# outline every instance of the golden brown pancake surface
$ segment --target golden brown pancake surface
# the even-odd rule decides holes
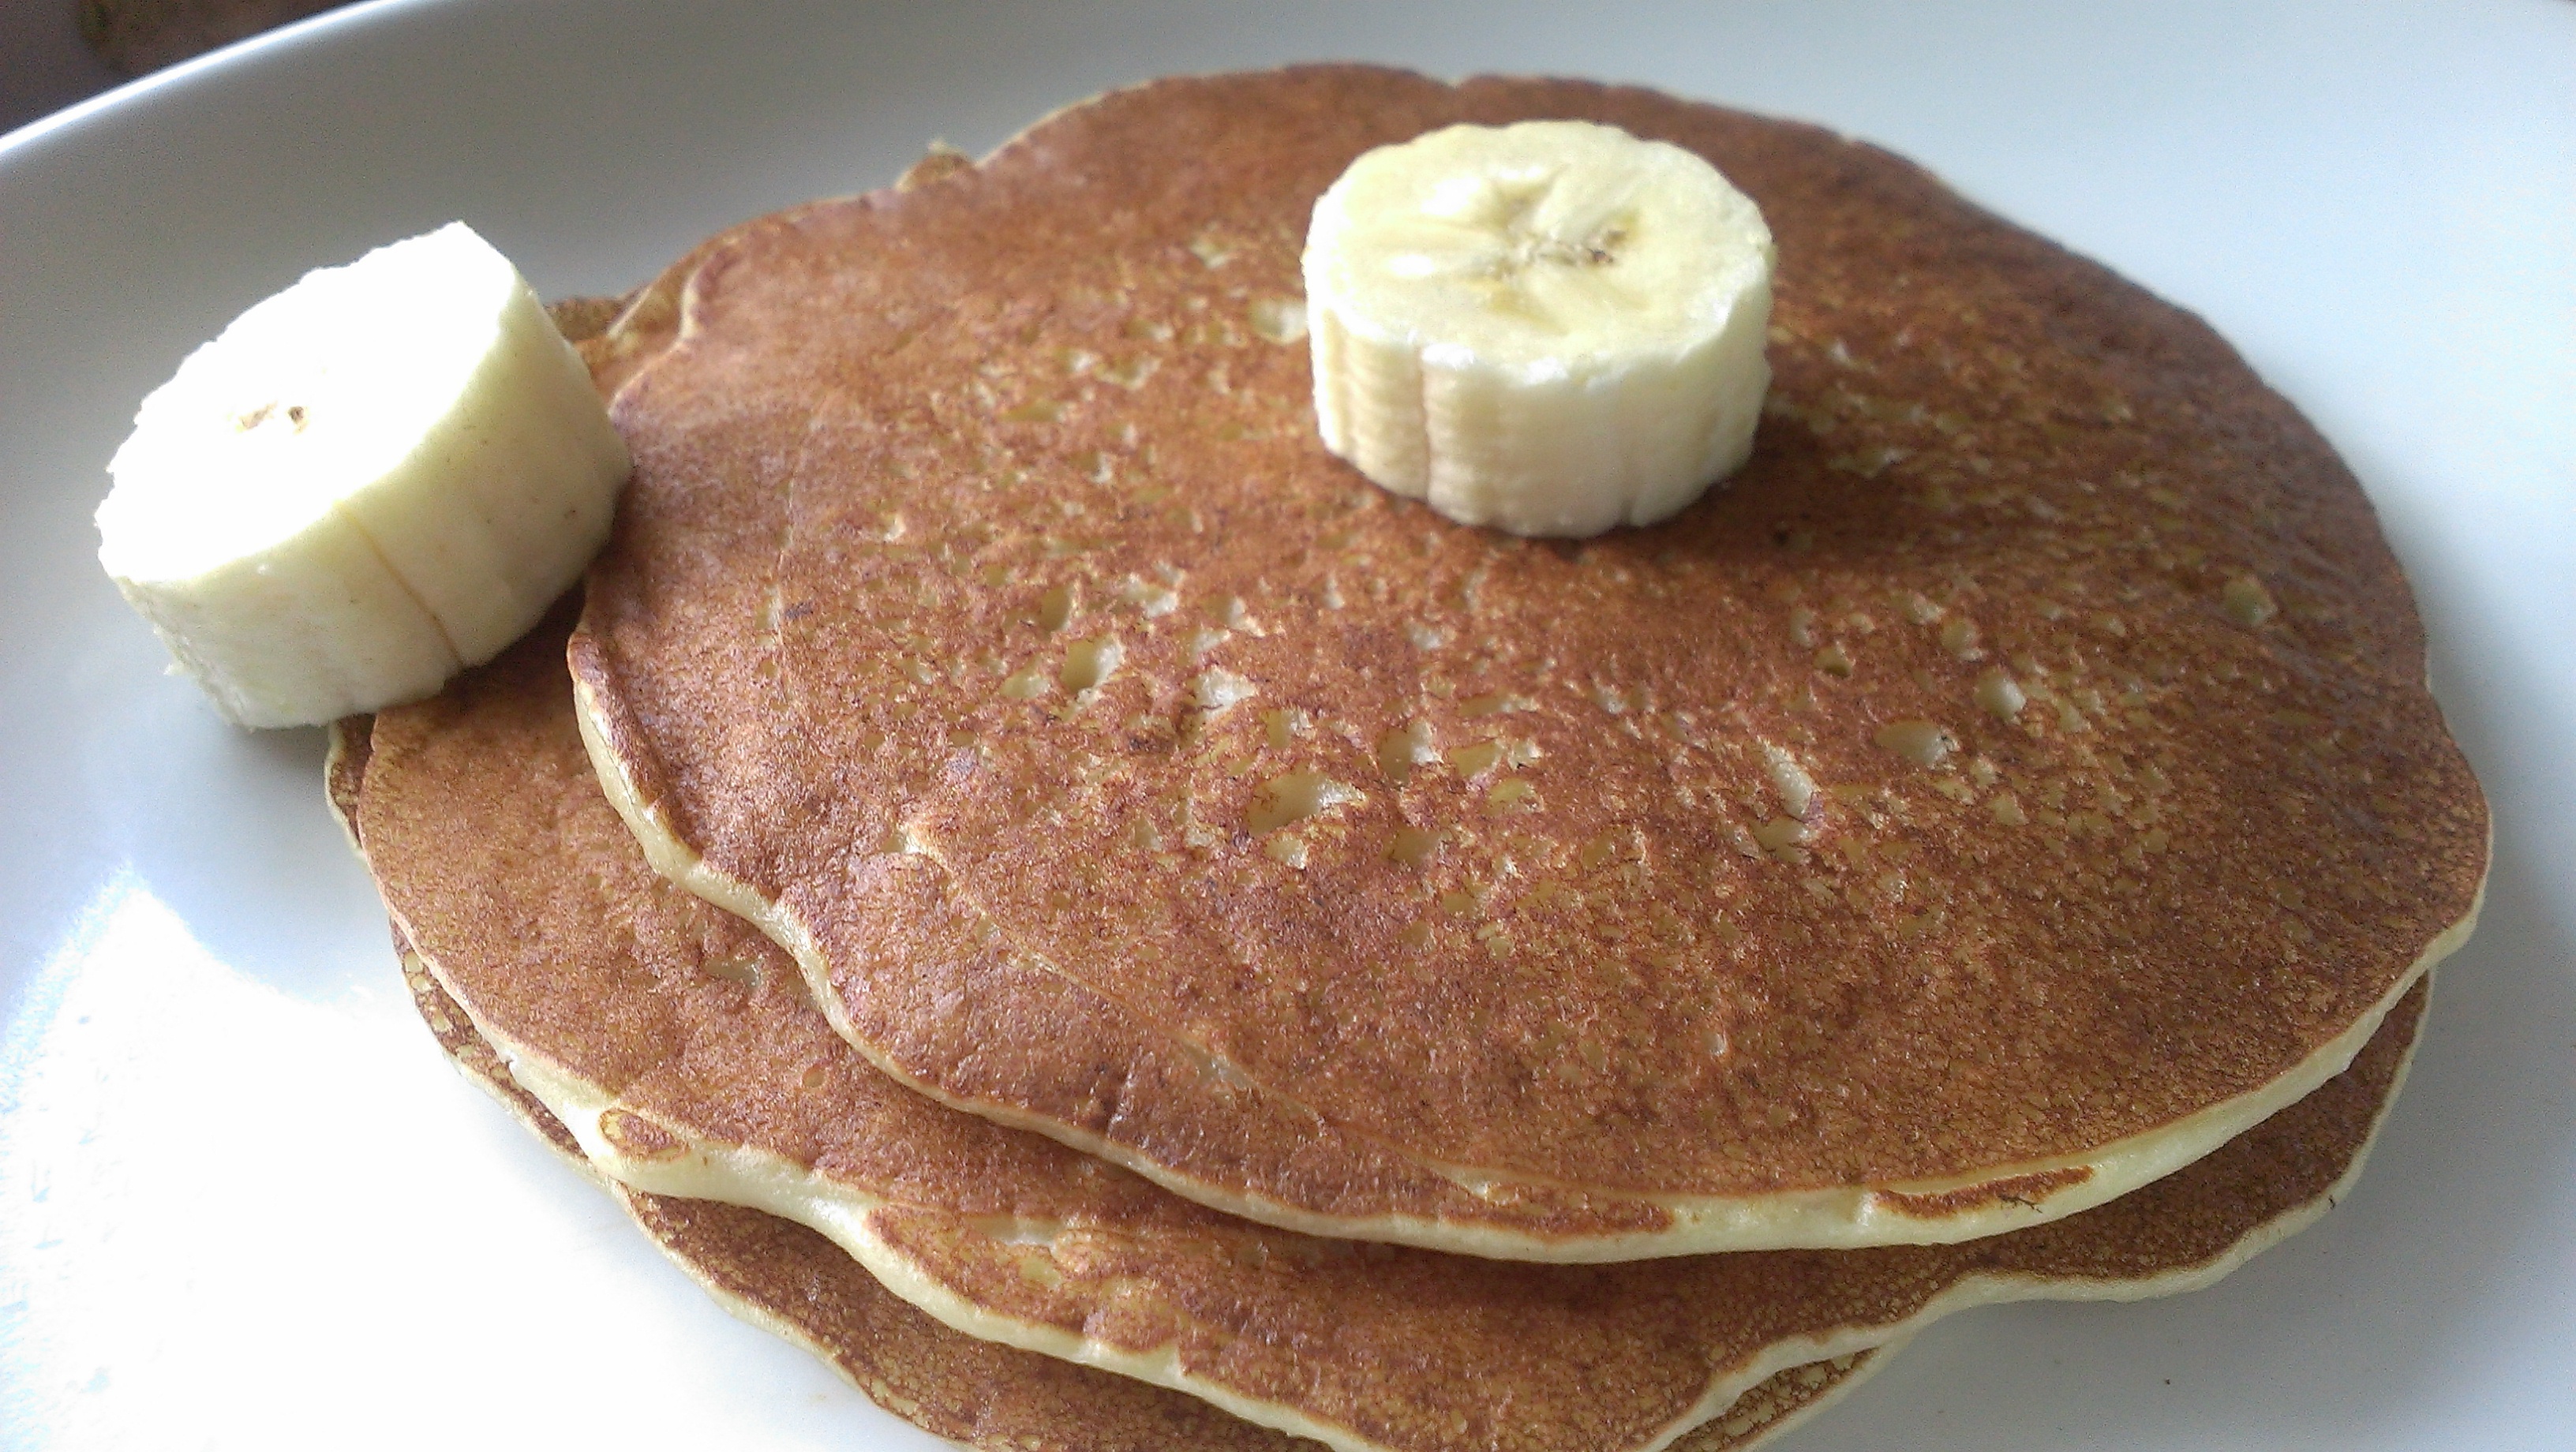
[[[572,652],[605,762],[669,869],[759,916],[823,985],[836,1025],[883,1067],[950,1103],[1059,1136],[1236,1212],[1309,1229],[1561,1259],[1735,1245],[1956,1238],[2062,1213],[2189,1159],[2332,1071],[2471,916],[2485,862],[2485,806],[2424,685],[2421,628],[2365,498],[2324,442],[2197,320],[1962,201],[1914,167],[1822,132],[1625,89],[1330,68],[1156,83],[1061,112],[972,170],[748,228],[694,273],[686,332],[618,400],[638,470]],[[1780,247],[1771,406],[1749,468],[1672,523],[1571,545],[1457,527],[1367,486],[1314,439],[1303,345],[1283,343],[1307,207],[1358,151],[1454,121],[1586,115],[1700,150],[1763,206]],[[2159,1138],[2152,1166],[2107,1172],[2105,1152]]]
[[[1747,1253],[1601,1266],[1545,1266],[1301,1236],[1224,1216],[1050,1140],[941,1106],[879,1075],[812,1010],[792,961],[745,924],[674,887],[647,865],[595,785],[576,731],[557,636],[543,631],[432,701],[376,717],[358,797],[359,836],[404,938],[524,1083],[544,1095],[593,1161],[633,1187],[739,1200],[808,1220],[914,1303],[979,1334],[1145,1376],[1351,1448],[1601,1450],[1644,1446],[1711,1417],[1781,1368],[1876,1346],[1964,1304],[2038,1296],[2120,1299],[2200,1284],[2311,1218],[2350,1177],[2400,1076],[2422,1003],[2410,997],[2348,1072],[2204,1160],[2104,1207],[2024,1231],[1956,1246]]]

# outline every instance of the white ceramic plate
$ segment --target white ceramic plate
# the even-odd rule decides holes
[[[0,140],[0,1264],[0,1444],[18,1448],[495,1445],[931,1446],[800,1355],[727,1318],[442,1061],[405,1000],[370,889],[321,804],[318,732],[249,736],[221,727],[96,570],[89,516],[136,400],[237,311],[311,267],[464,216],[554,294],[622,290],[720,225],[803,198],[883,183],[935,136],[979,150],[1061,103],[1152,74],[1338,57],[1618,78],[1834,125],[1919,158],[1980,200],[2205,314],[2334,439],[2370,489],[2423,597],[2442,701],[2496,801],[2496,868],[2484,927],[2446,971],[2413,1081],[2357,1194],[2321,1226],[2203,1295],[2142,1307],[2025,1307],[1948,1322],[1791,1447],[2566,1448],[2576,1402],[2576,674],[2566,662],[2576,583],[2576,8],[2565,4],[1750,5],[1358,4],[1315,10],[1089,3],[912,7],[497,1],[363,6],[155,78]]]

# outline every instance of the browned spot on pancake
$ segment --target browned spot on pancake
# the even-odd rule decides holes
[[[898,191],[909,191],[973,170],[973,160],[955,148],[935,144],[898,179],[896,186]]]
[[[686,1152],[685,1142],[662,1126],[645,1117],[620,1108],[612,1108],[600,1114],[599,1125],[601,1134],[620,1153],[631,1158],[649,1161],[674,1159]]]
[[[1900,1213],[1927,1218],[1945,1217],[1969,1209],[1998,1204],[2014,1204],[2036,1209],[2055,1191],[2091,1180],[2091,1167],[2079,1166],[2049,1171],[2015,1175],[1939,1193],[1913,1194],[1889,1190],[1875,1191],[1877,1199]]]
[[[623,297],[569,297],[547,304],[547,312],[568,341],[578,344],[598,336],[635,301],[636,294],[631,293]]]
[[[326,761],[326,796],[355,844],[357,804],[369,752],[372,716],[361,714],[344,718],[331,726],[331,749]]]

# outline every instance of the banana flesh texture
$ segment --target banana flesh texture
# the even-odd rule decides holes
[[[375,251],[347,267],[321,269],[247,311],[142,403],[133,432],[108,465],[113,489],[97,513],[103,567],[228,719],[252,727],[312,724],[433,694],[457,670],[488,660],[535,623],[602,545],[630,462],[583,365],[512,264],[461,222]]]
[[[1362,155],[1317,202],[1303,259],[1319,427],[1326,445],[1376,483],[1462,522],[1520,534],[1580,537],[1669,517],[1747,459],[1770,371],[1763,356],[1775,249],[1758,207],[1695,153],[1590,122],[1540,121],[1499,128],[1456,126]]]

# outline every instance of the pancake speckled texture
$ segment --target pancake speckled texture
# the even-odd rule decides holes
[[[561,1122],[514,1080],[497,1051],[396,935],[416,1008],[456,1065],[585,1175],[604,1184],[662,1250],[731,1312],[819,1355],[876,1403],[937,1435],[983,1452],[1310,1452],[1317,1444],[1225,1415],[1196,1397],[956,1332],[893,1295],[831,1241],[802,1225],[738,1205],[639,1192],[598,1174]],[[1743,1452],[1802,1421],[1874,1373],[1892,1347],[1785,1368],[1673,1443],[1676,1452]],[[328,784],[331,800],[355,840],[357,803],[370,743],[368,718],[357,717],[336,728]]]
[[[1995,1300],[2132,1298],[2196,1288],[2311,1220],[2351,1181],[2399,1080],[2421,1016],[2421,990],[2403,1004],[2348,1072],[2200,1162],[2110,1204],[2051,1224],[1957,1246],[1745,1253],[1599,1266],[1539,1265],[1297,1235],[1226,1217],[1052,1141],[941,1106],[879,1075],[814,1012],[791,960],[746,925],[654,873],[596,787],[574,723],[558,621],[431,701],[375,717],[357,798],[358,836],[405,942],[592,1162],[630,1188],[747,1203],[820,1229],[901,1297],[972,1333],[1150,1379],[1353,1452],[1618,1452],[1706,1423],[1781,1369],[1892,1342],[1942,1314]]]
[[[610,1180],[607,1186],[662,1250],[731,1312],[818,1354],[880,1406],[945,1439],[988,1452],[1312,1452],[1319,1445],[1224,1415],[1194,1397],[957,1333],[893,1296],[826,1238],[793,1222],[735,1205],[632,1191]],[[1716,1418],[1676,1440],[1673,1452],[1743,1452],[1796,1425],[1866,1379],[1894,1351],[1888,1348],[1785,1369],[1748,1391]],[[425,972],[412,973],[416,1006],[459,1067],[568,1158],[587,1170],[570,1135],[514,1081],[458,1008]]]
[[[511,1079],[505,1064],[426,969],[405,965],[417,1010],[456,1065],[587,1176],[603,1183],[664,1252],[733,1314],[793,1341],[824,1359],[873,1401],[938,1436],[987,1452],[1309,1452],[1318,1445],[1224,1415],[1197,1398],[955,1332],[891,1294],[829,1240],[791,1221],[733,1204],[640,1193],[599,1175],[552,1113]],[[1741,1452],[1805,1419],[1873,1373],[1891,1350],[1873,1350],[1784,1370],[1749,1390],[1717,1418],[1679,1439],[1675,1452]]]
[[[1915,167],[1824,132],[1626,89],[1324,67],[1155,83],[1066,109],[978,165],[911,189],[819,205],[737,232],[689,278],[686,329],[617,400],[638,467],[572,651],[604,776],[663,870],[758,920],[798,955],[838,1028],[882,1067],[951,1104],[1065,1139],[1214,1205],[1292,1228],[1540,1259],[1600,1259],[1748,1246],[1956,1240],[2069,1214],[2200,1155],[2341,1068],[2408,983],[2466,935],[2486,861],[2485,803],[2425,687],[2422,631],[2366,499],[2323,441],[2198,320],[1962,201]],[[1589,116],[1702,152],[1763,206],[1779,245],[1773,398],[1750,466],[1673,522],[1575,544],[1528,543],[1451,524],[1368,486],[1315,439],[1292,303],[1309,204],[1358,151],[1453,121]]]

